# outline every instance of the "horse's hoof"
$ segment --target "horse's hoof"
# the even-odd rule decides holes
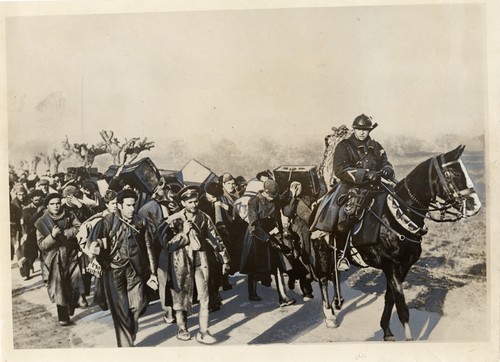
[[[414,339],[412,338],[406,338],[406,341],[414,341]]]
[[[335,299],[334,301],[334,305],[335,309],[340,310],[342,308],[344,301],[344,299],[342,298],[340,299]]]
[[[325,323],[328,329],[329,328],[337,328],[339,325],[336,318],[332,318],[334,319],[325,319]]]
[[[392,335],[388,335],[390,336],[384,336],[384,341],[386,341],[395,342],[396,340],[394,336]]]

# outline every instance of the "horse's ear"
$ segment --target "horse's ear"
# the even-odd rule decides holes
[[[465,148],[465,145],[460,145],[455,149],[446,153],[444,156],[447,161],[448,162],[449,162],[453,160],[458,160],[462,154]]]
[[[460,158],[460,157],[462,154],[465,148],[465,145],[462,145],[458,146],[455,150],[456,154],[454,155],[456,155],[456,159]]]

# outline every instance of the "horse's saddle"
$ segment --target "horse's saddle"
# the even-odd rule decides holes
[[[369,246],[378,243],[381,222],[377,218],[381,218],[386,202],[387,193],[381,191],[379,192],[370,192],[371,194],[369,198],[370,204],[365,210],[362,216],[354,225],[351,230],[352,244],[354,247]]]

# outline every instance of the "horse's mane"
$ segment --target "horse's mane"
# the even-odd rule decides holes
[[[416,166],[404,177],[396,184],[395,188],[396,192],[404,183],[406,178],[407,180],[413,179],[417,179],[422,180],[422,177],[424,177],[428,176],[428,171],[430,162],[432,161],[433,157],[431,157],[423,161]]]

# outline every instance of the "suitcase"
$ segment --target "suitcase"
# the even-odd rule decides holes
[[[318,176],[316,166],[295,166],[288,165],[282,166],[274,170],[274,177],[279,186],[280,194],[287,190],[292,181],[299,181],[302,185],[302,195],[313,197],[318,197],[320,192],[320,185]]]
[[[124,166],[118,178],[128,182],[140,191],[150,195],[154,191],[160,180],[160,175],[156,166],[150,158],[146,157],[134,163]],[[112,164],[104,174],[104,176],[109,183],[111,179],[117,172],[118,166]]]
[[[177,179],[184,185],[195,185],[201,188],[206,184],[217,177],[210,169],[206,167],[196,160],[192,159],[181,170],[177,175]]]

